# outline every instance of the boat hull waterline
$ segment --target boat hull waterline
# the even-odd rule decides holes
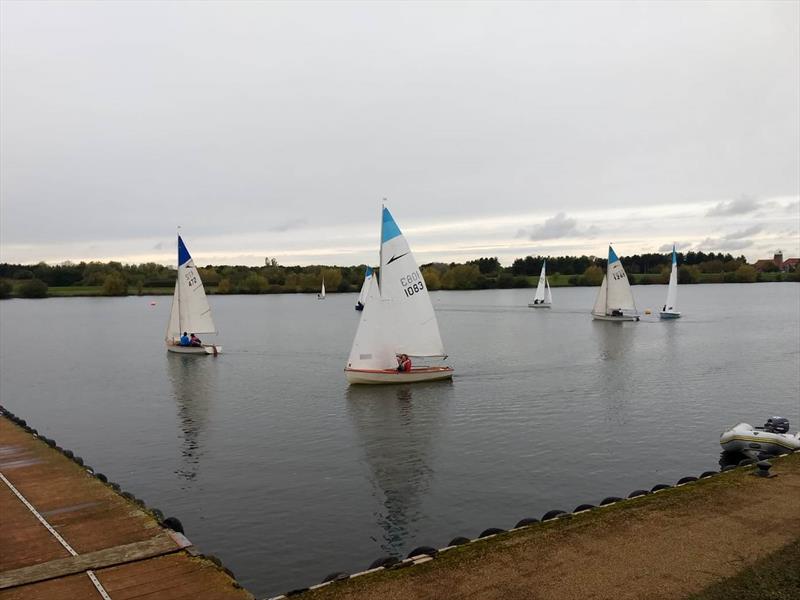
[[[758,430],[746,423],[740,423],[720,436],[720,444],[725,452],[735,452],[742,453],[755,451],[775,455],[787,453],[800,449],[800,434],[776,433]]]
[[[191,346],[171,345],[167,344],[167,351],[180,354],[205,355],[213,355],[215,356],[222,353],[222,346],[210,344],[205,344],[201,346]]]
[[[451,379],[453,375],[453,367],[419,367],[407,372],[402,372],[395,369],[379,370],[358,369],[346,368],[345,372],[348,383],[353,384],[402,384]]]
[[[680,312],[670,311],[661,311],[660,314],[660,318],[665,319],[676,319],[681,317],[681,313]]]
[[[547,303],[540,303],[536,304],[532,303],[528,303],[528,307],[533,308],[551,308],[552,305]]]
[[[594,320],[611,321],[617,321],[621,322],[630,321],[639,321],[640,317],[637,315],[602,315],[593,313],[592,315]]]

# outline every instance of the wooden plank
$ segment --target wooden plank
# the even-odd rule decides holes
[[[55,560],[31,566],[0,573],[0,589],[4,589],[82,572],[91,569],[96,570],[102,568],[161,555],[177,551],[187,546],[180,546],[169,536],[165,535],[159,537],[102,550]]]

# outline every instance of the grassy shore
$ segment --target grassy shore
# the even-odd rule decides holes
[[[557,600],[578,598],[613,599],[737,598],[799,598],[796,549],[800,539],[800,453],[773,460],[775,478],[754,477],[754,467],[745,467],[653,494],[515,530],[446,550],[411,567],[385,569],[306,592],[301,598],[317,600],[467,599],[477,598],[510,600],[536,598]]]
[[[50,286],[47,291],[47,297],[92,297],[105,296],[102,286]],[[145,287],[141,289],[129,287],[127,296],[172,295],[174,291],[174,287]],[[665,284],[663,274],[631,274],[631,284],[638,285]],[[552,288],[575,287],[574,276],[555,273],[547,277]],[[697,283],[723,283],[723,273],[700,273]],[[782,273],[761,273],[760,282],[769,282],[786,281],[786,279],[781,279]],[[538,284],[539,276],[525,276],[527,285],[522,288],[535,288]],[[20,297],[19,288],[22,282],[15,282],[13,286],[12,297]],[[217,286],[206,284],[205,289],[208,294],[217,294]],[[317,293],[316,290],[312,292],[294,292],[290,290],[264,293]],[[335,290],[328,293],[337,293]],[[357,291],[353,289],[350,293]]]

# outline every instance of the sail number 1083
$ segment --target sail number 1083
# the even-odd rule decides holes
[[[414,272],[410,274],[400,278],[400,282],[406,296],[409,297],[425,289],[424,286],[423,280],[419,272]]]

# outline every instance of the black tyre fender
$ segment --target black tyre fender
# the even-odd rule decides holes
[[[524,518],[517,522],[514,528],[526,527],[540,522],[539,519],[530,517],[528,518]]]
[[[683,477],[677,481],[676,485],[681,485],[692,482],[697,481],[698,478],[693,476],[685,476],[687,477]]]
[[[544,514],[541,520],[542,522],[554,519],[561,515],[566,514],[565,511],[555,509],[551,510]]]
[[[180,520],[176,517],[168,517],[163,520],[161,524],[165,527],[182,534],[185,534],[184,529]]]
[[[673,487],[667,484],[657,484],[651,488],[651,492],[655,492]]]
[[[639,489],[632,491],[628,496],[628,498],[634,498],[643,496],[647,495],[651,493],[650,491],[641,489]]]
[[[576,513],[597,508],[597,506],[592,504],[582,504],[578,506],[573,510],[573,513]]]
[[[609,497],[605,497],[600,503],[600,506],[604,506],[618,502],[624,499],[619,497],[613,496]]]
[[[487,528],[479,534],[478,538],[482,538],[501,533],[504,533],[506,530],[499,528]]]
[[[325,583],[337,581],[341,581],[349,579],[350,575],[346,573],[342,572],[335,572],[327,575],[320,583]]]
[[[698,477],[701,479],[711,477],[718,474],[718,472],[714,471],[705,471]]]
[[[412,558],[418,556],[427,555],[432,557],[438,555],[438,550],[432,547],[428,546],[420,546],[413,549],[407,556],[407,558]]]
[[[396,557],[390,556],[386,556],[375,559],[369,566],[368,569],[369,570],[375,569],[380,567],[387,568],[395,564],[400,561]]]
[[[470,543],[470,539],[463,536],[458,536],[454,538],[448,543],[448,546],[458,546]]]

